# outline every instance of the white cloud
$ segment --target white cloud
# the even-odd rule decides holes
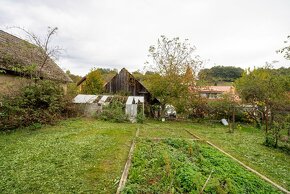
[[[197,48],[197,54],[206,59],[211,59],[205,66],[209,67],[215,64],[240,66],[244,68],[252,66],[261,66],[267,61],[278,60],[282,62],[278,65],[289,65],[289,61],[284,60],[281,55],[277,55],[275,51],[283,46],[283,42],[290,33],[290,1],[286,0],[273,1],[248,0],[241,1],[225,0],[216,1],[212,0],[137,0],[105,0],[95,1],[91,0],[83,1],[78,0],[72,1],[63,1],[53,0],[49,1],[17,0],[12,1],[2,0],[0,4],[0,16],[1,28],[8,26],[22,26],[38,34],[44,34],[47,26],[59,26],[59,32],[54,43],[65,49],[59,61],[60,66],[76,74],[84,75],[94,66],[99,67],[120,68],[125,67],[131,70],[142,69],[147,55],[149,46],[156,43],[157,39],[163,34],[169,37],[178,36],[182,39],[188,38]]]

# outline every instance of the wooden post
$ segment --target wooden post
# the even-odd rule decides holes
[[[264,180],[271,184],[277,188],[281,191],[287,194],[290,194],[290,191],[289,191],[281,186],[277,184],[265,176],[261,174],[255,170],[251,168],[245,164],[228,153],[223,150],[212,143],[208,141],[205,141],[205,142],[221,152],[238,163],[249,171],[250,171],[258,176]],[[185,129],[183,129],[193,136],[197,137],[198,139],[202,140],[202,139],[189,131]]]
[[[127,161],[124,168],[122,175],[120,179],[118,188],[117,189],[116,194],[120,194],[126,183],[129,172],[130,166],[131,166],[131,162],[132,158],[135,145],[136,138],[139,136],[139,127],[136,132],[135,137],[132,142],[131,147],[129,152]]]
[[[144,109],[144,100],[142,105],[143,107],[143,118],[145,116]]]
[[[236,110],[234,105],[233,109],[233,113],[232,118],[233,116],[232,120],[233,124],[233,132],[235,128],[235,115],[236,111],[235,113]]]
[[[206,186],[210,179],[212,174],[214,171],[212,170],[205,183],[201,191],[200,190],[200,194],[202,194]]]
[[[215,145],[208,141],[206,141],[206,143],[212,146],[224,154],[232,159],[237,162],[248,170],[259,176],[261,178],[271,184],[277,188],[281,191],[287,194],[290,194],[290,192],[288,190],[277,184],[265,176],[261,174],[255,170],[251,168],[231,155]]]

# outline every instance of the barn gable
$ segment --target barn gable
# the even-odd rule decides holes
[[[121,71],[113,77],[110,81],[105,84],[104,88],[106,93],[116,94],[117,93],[124,93],[128,94],[132,96],[144,96],[146,102],[150,104],[158,103],[158,100],[152,97],[151,93],[130,73],[124,68]]]

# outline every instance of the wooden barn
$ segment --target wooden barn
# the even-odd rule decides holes
[[[157,104],[160,102],[155,98],[153,98],[152,94],[130,73],[124,68],[121,71],[115,75],[104,84],[104,93],[113,95],[134,96],[144,96],[145,103],[152,104]],[[85,75],[76,85],[80,87],[80,93],[82,93],[82,86],[86,81],[87,77]]]
[[[124,68],[119,72],[119,73],[115,75],[109,80],[104,84],[104,90],[103,94],[98,94],[101,95],[112,95],[116,96],[133,97],[144,97],[144,101],[143,102],[145,109],[145,114],[154,117],[158,117],[160,114],[160,110],[159,108],[160,102],[155,98],[152,95],[135,77]],[[80,80],[77,84],[80,88],[80,93],[82,90],[82,86],[86,81],[86,76]],[[132,104],[139,103],[134,101],[130,103]],[[157,106],[152,106],[152,105],[156,105]]]
[[[113,77],[110,81],[106,83],[104,87],[105,91],[105,93],[114,94],[122,94],[130,96],[144,96],[145,103],[152,104],[157,104],[160,102],[155,98],[154,98],[148,90],[130,73],[124,68],[120,70],[120,72]]]

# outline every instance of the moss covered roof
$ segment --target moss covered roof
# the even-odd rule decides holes
[[[8,33],[4,31],[0,30],[0,68],[11,72],[24,73],[20,71],[24,71],[34,66],[35,68],[32,70],[36,71],[40,69],[44,60],[44,56],[43,52],[40,52],[40,48],[28,42]],[[50,57],[43,67],[41,72],[41,77],[45,79],[53,80],[63,82],[73,82],[70,78]]]

